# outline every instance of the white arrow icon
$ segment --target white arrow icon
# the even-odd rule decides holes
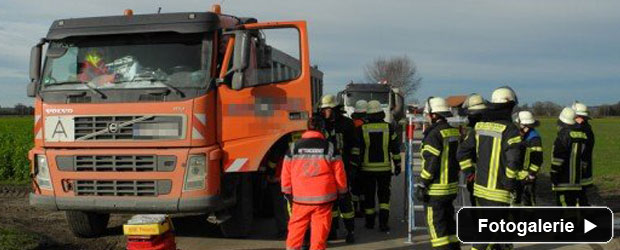
[[[584,219],[584,234],[588,233],[588,232],[597,227],[598,226],[592,223],[586,219]]]

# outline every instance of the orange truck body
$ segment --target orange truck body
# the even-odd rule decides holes
[[[235,18],[217,13],[220,20],[213,43],[215,53],[210,71],[212,77],[222,79],[215,87],[202,95],[178,101],[109,103],[48,103],[37,94],[35,98],[34,148],[29,152],[33,176],[37,175],[37,156],[45,156],[53,189],[40,189],[40,183],[33,177],[33,192],[30,196],[30,203],[35,206],[58,210],[72,210],[108,213],[139,212],[154,212],[173,213],[217,211],[233,205],[221,197],[224,176],[228,174],[256,172],[268,151],[280,139],[293,132],[304,130],[317,95],[312,83],[322,83],[321,77],[310,64],[308,39],[305,21],[275,22],[240,24],[235,22]],[[298,77],[288,81],[262,85],[233,90],[225,80],[234,47],[234,37],[229,37],[221,30],[242,29],[266,29],[293,28],[299,32],[300,70]],[[79,117],[162,116],[180,117],[182,132],[179,139],[136,140],[47,140],[49,133],[57,133],[73,128],[69,126],[57,127],[60,120],[76,121]],[[189,155],[203,155],[207,161],[204,189],[184,191],[184,180],[188,170]],[[82,161],[92,165],[146,164],[158,166],[153,169],[140,171],[136,168],[123,171],[112,169],[78,169]],[[166,165],[166,170],[159,171],[160,164]],[[107,132],[111,131],[110,123],[106,123]],[[77,192],[80,185],[84,190]],[[67,168],[61,164],[73,165]]]

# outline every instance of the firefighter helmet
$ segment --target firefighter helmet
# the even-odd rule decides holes
[[[425,106],[424,111],[427,114],[434,114],[432,113],[443,115],[441,116],[447,117],[452,115],[450,108],[445,99],[440,97],[429,97]]]
[[[581,102],[575,101],[572,106],[572,108],[575,112],[577,116],[589,117],[589,112],[587,106]]]
[[[384,112],[379,101],[375,100],[372,100],[368,102],[367,110],[367,114],[374,114]]]
[[[472,113],[479,112],[486,109],[487,108],[485,102],[485,101],[482,96],[476,93],[472,93],[466,100],[463,104],[462,107],[466,109],[467,109],[468,113]]]
[[[565,107],[561,112],[559,116],[559,120],[563,123],[569,125],[573,125],[575,124],[575,120],[576,115],[575,111],[571,108],[569,107]]]
[[[513,102],[518,105],[518,100],[515,91],[511,88],[507,86],[503,86],[498,88],[493,91],[491,99],[491,103],[497,104]]]
[[[326,108],[334,108],[338,106],[338,104],[335,96],[331,94],[326,94],[328,95],[324,95],[321,99],[320,107],[321,109]]]
[[[533,114],[529,111],[520,111],[517,116],[516,119],[516,123],[522,126],[533,127],[535,127],[539,125],[539,121],[534,118]]]
[[[354,113],[366,113],[367,111],[368,106],[368,102],[364,100],[358,100],[355,104]]]

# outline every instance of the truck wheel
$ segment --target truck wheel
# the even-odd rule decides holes
[[[108,223],[110,215],[106,214],[90,212],[76,211],[66,211],[66,218],[70,229],[75,236],[82,238],[91,238],[99,236],[106,230]]]
[[[237,186],[236,195],[237,199],[236,204],[232,207],[230,209],[231,218],[220,224],[220,228],[223,235],[230,238],[242,238],[248,236],[252,228],[253,216],[253,194],[251,173],[244,173],[239,177],[240,181]]]

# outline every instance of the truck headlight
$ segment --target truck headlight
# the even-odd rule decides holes
[[[50,190],[54,190],[51,182],[49,167],[47,159],[45,155],[37,155],[35,165],[36,181],[40,189]]]
[[[204,155],[190,155],[188,161],[188,166],[186,170],[183,191],[187,191],[200,190],[205,188],[206,175],[207,171],[206,170],[208,166],[206,156]]]

